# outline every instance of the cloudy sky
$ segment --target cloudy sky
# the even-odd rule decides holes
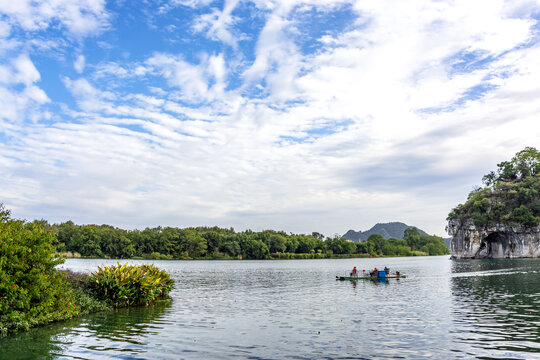
[[[107,224],[123,227],[216,225],[241,230],[277,229],[298,233],[342,234],[349,229],[366,230],[378,222],[401,221],[445,237],[445,218],[452,207],[461,202],[485,174],[526,146],[540,147],[540,1],[458,0],[453,1],[239,0],[116,0],[0,0],[0,199],[16,218]]]

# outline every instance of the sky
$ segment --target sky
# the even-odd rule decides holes
[[[444,237],[447,214],[481,183],[481,177],[528,145],[540,148],[540,1],[516,0],[395,1],[297,0],[132,0],[8,0],[0,2],[0,201],[18,219],[47,219],[50,223],[107,224],[127,229],[161,226],[215,226],[257,230],[271,229],[297,233],[343,234],[349,229],[366,230],[378,222],[400,221]]]

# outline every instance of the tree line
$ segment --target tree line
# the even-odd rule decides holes
[[[207,227],[193,227],[187,228],[163,227],[147,228],[143,230],[126,230],[107,225],[76,225],[72,221],[50,225],[44,220],[28,223],[27,226],[40,225],[49,230],[56,237],[55,246],[58,253],[77,253],[84,257],[109,258],[195,259],[268,259],[350,257],[354,255],[367,256],[393,256],[438,255],[448,254],[449,250],[441,237],[419,234],[417,229],[411,228],[406,231],[404,239],[387,239],[377,234],[371,235],[367,241],[357,243],[349,241],[338,235],[325,238],[322,234],[315,232],[309,235],[288,233],[281,231],[268,230],[257,232],[250,230],[238,232],[231,228]]]

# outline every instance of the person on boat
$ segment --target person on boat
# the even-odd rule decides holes
[[[390,271],[388,267],[385,266],[384,271],[385,269],[386,275],[389,275]]]
[[[373,277],[377,276],[378,274],[378,268],[375,267],[371,273],[370,275]]]
[[[355,266],[352,271],[352,275],[355,276],[357,275],[357,270],[356,266]]]

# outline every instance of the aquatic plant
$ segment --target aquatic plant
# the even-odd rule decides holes
[[[167,272],[158,268],[153,265],[146,264],[137,266],[117,263],[118,264],[106,267],[98,267],[98,271],[90,274],[87,280],[89,288],[92,290],[93,295],[99,299],[107,301],[116,307],[130,306],[135,305],[148,304],[165,295],[173,288],[173,281]]]

